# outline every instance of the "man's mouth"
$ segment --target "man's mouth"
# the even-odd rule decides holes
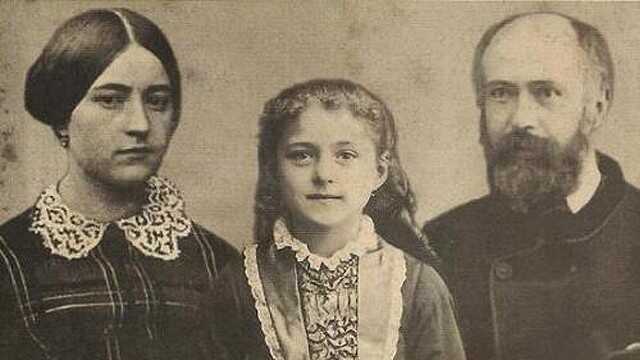
[[[340,200],[344,197],[337,195],[329,194],[313,193],[315,194],[310,194],[306,195],[306,198],[310,200]]]

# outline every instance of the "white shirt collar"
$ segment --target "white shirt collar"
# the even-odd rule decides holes
[[[347,242],[345,246],[330,257],[325,257],[311,253],[307,245],[293,236],[288,229],[285,218],[281,218],[276,221],[273,229],[274,241],[277,249],[281,250],[286,247],[290,248],[295,252],[296,260],[300,262],[307,260],[312,268],[319,270],[322,264],[331,270],[335,270],[340,263],[348,258],[352,255],[361,256],[369,250],[377,247],[378,239],[373,221],[369,216],[363,215],[361,218],[360,226],[357,238],[351,241]]]
[[[578,188],[566,198],[569,209],[575,214],[588,204],[595,194],[599,186],[602,176],[598,168],[595,151],[590,150],[584,158],[581,172],[578,179]]]
[[[184,201],[179,191],[168,180],[154,176],[147,181],[147,190],[148,203],[144,205],[138,214],[114,222],[124,233],[125,237],[131,244],[145,255],[165,260],[172,260],[178,258],[180,251],[178,247],[178,239],[186,236],[191,232],[192,224],[190,219],[186,215],[184,209]],[[99,244],[107,227],[111,223],[105,223],[88,218],[68,208],[64,203],[54,184],[45,189],[41,194],[34,207],[31,226],[29,230],[41,236],[43,240],[43,245],[54,254],[69,259],[74,259],[87,256],[89,252]]]

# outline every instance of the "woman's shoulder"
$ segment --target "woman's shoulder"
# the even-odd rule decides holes
[[[195,222],[192,222],[192,234],[195,239],[198,240],[198,244],[213,253],[216,259],[219,259],[218,267],[222,268],[231,260],[239,258],[239,254],[235,247],[234,247],[227,241],[212,231]]]
[[[35,241],[40,238],[30,230],[32,223],[32,218],[33,208],[28,208],[21,213],[6,221],[0,226],[0,245],[18,252],[25,251],[35,251],[38,246],[38,241]]]

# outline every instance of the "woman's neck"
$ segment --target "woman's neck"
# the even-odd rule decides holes
[[[70,172],[60,181],[58,191],[66,206],[87,217],[102,222],[111,222],[131,215],[139,211],[145,200],[145,188],[146,184],[143,183],[138,186],[125,189],[120,189],[88,178],[81,174],[76,174]]]
[[[355,240],[359,234],[360,226],[360,217],[355,219],[331,226],[323,226],[295,219],[291,221],[291,227],[290,231],[293,236],[306,244],[312,253],[325,257],[329,257],[342,248],[350,241]]]

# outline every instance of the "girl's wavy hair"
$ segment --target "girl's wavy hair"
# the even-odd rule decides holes
[[[407,176],[401,165],[397,148],[398,139],[393,116],[382,100],[359,84],[344,79],[316,79],[294,85],[284,90],[278,95],[266,103],[259,121],[259,142],[258,149],[259,173],[255,198],[255,237],[257,242],[271,241],[274,222],[285,213],[279,186],[277,156],[277,147],[288,125],[313,103],[319,103],[327,110],[347,109],[357,118],[365,122],[375,137],[374,141],[380,158],[384,156],[388,164],[388,178],[369,200],[364,209],[364,213],[371,217],[376,225],[376,231],[388,241],[401,248],[423,248],[423,238],[415,221],[416,201]],[[398,231],[405,233],[399,236]],[[403,241],[407,244],[397,244]]]

